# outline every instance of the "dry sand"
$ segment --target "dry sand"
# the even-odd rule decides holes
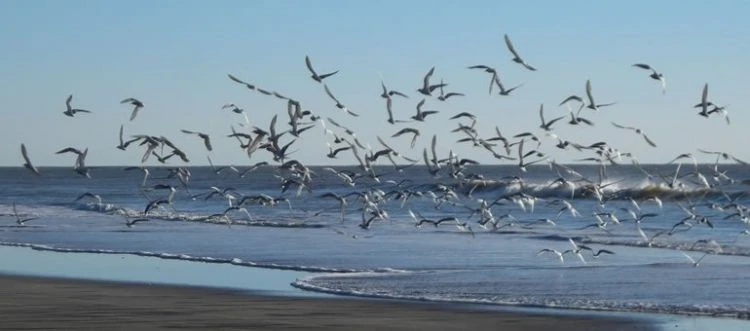
[[[265,329],[377,330],[652,330],[656,326],[649,321],[586,316],[548,315],[525,313],[468,309],[464,306],[456,306],[359,299],[298,298],[271,296],[216,289],[107,282],[18,276],[0,276],[0,329],[26,330],[31,329],[101,330],[124,329],[134,330],[151,329]]]

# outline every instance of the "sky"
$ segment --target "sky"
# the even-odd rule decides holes
[[[552,127],[559,137],[582,144],[604,141],[621,151],[633,153],[641,163],[665,163],[681,153],[694,153],[702,162],[713,162],[714,157],[698,153],[697,148],[727,152],[750,161],[750,151],[743,145],[750,141],[747,89],[750,84],[750,24],[744,16],[750,11],[750,1],[564,1],[259,1],[4,1],[0,2],[0,113],[0,166],[21,166],[20,143],[25,143],[36,166],[73,166],[73,156],[54,154],[63,147],[89,148],[88,165],[139,165],[143,148],[116,149],[120,124],[127,134],[166,136],[187,153],[192,165],[204,165],[208,154],[216,164],[246,165],[270,159],[268,153],[255,153],[250,160],[229,135],[231,125],[240,130],[243,118],[220,107],[231,102],[245,109],[251,125],[267,128],[271,118],[278,113],[280,126],[287,121],[285,101],[249,91],[227,79],[227,73],[300,101],[303,107],[325,118],[330,117],[354,130],[361,141],[378,150],[377,135],[400,152],[418,159],[434,133],[438,138],[438,152],[445,156],[450,151],[485,164],[510,164],[470,145],[456,143],[462,136],[450,132],[459,123],[448,118],[464,110],[478,116],[477,130],[485,139],[494,136],[495,125],[507,136],[531,130],[543,139],[541,150],[557,162],[573,162],[592,154],[555,149],[553,139],[542,136],[537,109],[544,103],[546,119],[568,115],[568,109],[557,105],[570,94],[585,95],[585,82],[590,79],[597,102],[618,102],[597,112],[585,109],[581,115],[596,123],[593,127],[569,126],[566,118]],[[410,99],[394,99],[394,117],[408,120],[422,96],[416,92],[426,72],[435,65],[434,82],[444,79],[450,91],[467,94],[444,102],[428,97],[424,108],[441,112],[423,122],[388,125],[384,99],[379,98],[381,78],[390,88],[410,94]],[[355,163],[351,153],[341,153],[337,160],[326,158],[328,137],[319,125],[293,143],[291,157],[310,165]],[[305,68],[304,56],[309,55],[317,72],[340,71],[325,81],[337,98],[361,116],[354,118],[338,110]],[[702,118],[694,108],[705,83],[709,83],[709,99],[728,107],[731,126],[720,117]],[[482,63],[497,68],[505,86],[524,85],[509,96],[487,94],[488,74],[465,67]],[[521,56],[539,70],[532,72],[513,62],[502,38],[508,33]],[[632,67],[634,63],[649,63],[667,78],[666,95],[645,70]],[[416,147],[410,150],[408,137],[390,138],[397,130],[409,126],[422,131]],[[653,148],[633,132],[612,127],[612,122],[642,128],[659,147]],[[140,99],[146,105],[134,121],[128,121],[132,107],[119,103],[128,96]],[[209,154],[198,137],[181,133],[180,128],[209,133],[215,149]],[[68,94],[73,94],[73,106],[93,111],[70,118],[62,114]],[[183,165],[172,159],[170,165]]]

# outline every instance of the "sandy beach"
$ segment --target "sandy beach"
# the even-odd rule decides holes
[[[180,328],[203,329],[303,329],[348,330],[355,329],[426,330],[455,330],[478,329],[509,330],[654,330],[654,324],[644,320],[633,320],[584,316],[548,315],[525,313],[490,311],[443,305],[357,299],[301,298],[262,295],[244,292],[216,289],[49,278],[0,275],[0,314],[3,318],[0,329],[168,329]]]

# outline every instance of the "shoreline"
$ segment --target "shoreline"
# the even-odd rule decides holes
[[[350,305],[356,306],[358,312],[367,316],[361,318],[368,321],[366,325],[346,317],[346,329],[367,327],[379,328],[394,326],[388,324],[392,317],[382,315],[379,327],[368,316],[381,313],[381,308],[396,311],[397,319],[421,325],[406,329],[437,327],[426,322],[440,319],[441,314],[448,312],[452,317],[442,329],[455,324],[455,329],[464,326],[478,314],[482,315],[480,323],[518,323],[508,327],[535,330],[552,326],[556,328],[562,323],[573,330],[654,330],[659,329],[700,330],[706,329],[745,330],[749,321],[720,318],[645,313],[564,309],[416,301],[339,295],[305,290],[292,286],[293,281],[313,273],[305,272],[187,261],[122,254],[66,253],[15,246],[0,246],[0,255],[5,257],[0,265],[0,314],[13,317],[17,324],[14,329],[37,325],[36,317],[27,310],[11,307],[17,305],[21,307],[41,305],[27,297],[36,297],[49,309],[65,309],[70,305],[76,305],[80,293],[88,293],[88,300],[98,301],[103,306],[119,305],[125,315],[117,317],[135,323],[157,323],[143,327],[156,327],[162,319],[143,319],[137,315],[143,313],[139,307],[142,303],[137,300],[125,305],[110,294],[119,293],[127,298],[128,291],[135,291],[147,305],[159,300],[161,294],[178,301],[193,300],[194,304],[183,307],[187,311],[206,315],[204,323],[219,323],[216,317],[203,311],[199,304],[203,299],[215,301],[217,306],[229,305],[229,309],[259,309],[263,314],[254,317],[262,320],[276,314],[272,309],[277,305],[285,305],[301,314],[317,314],[338,320],[343,317],[333,315],[338,311],[348,311]],[[95,318],[98,313],[91,307],[81,306],[72,315],[89,313]],[[294,327],[317,328],[329,328],[324,319],[317,325],[294,324]],[[66,328],[87,328],[82,320],[71,322]],[[253,327],[253,322],[235,316],[249,325],[241,328]],[[27,292],[34,289],[46,288],[47,292]],[[159,306],[160,311],[169,310],[169,306]],[[179,323],[167,318],[164,323]],[[489,324],[475,326],[489,328]],[[206,324],[207,328],[220,327]],[[117,327],[113,323],[106,327]],[[293,320],[301,316],[293,315]]]
[[[543,330],[553,327],[558,330],[657,330],[656,322],[646,319],[631,319],[623,317],[580,316],[473,309],[456,305],[353,298],[276,296],[249,291],[174,285],[152,285],[106,281],[10,275],[0,275],[0,315],[4,316],[1,329],[44,328],[84,329],[89,328],[111,329],[121,327],[159,329],[163,328],[236,329],[302,328],[307,329],[382,329],[407,330],[424,329],[463,330],[469,328]]]

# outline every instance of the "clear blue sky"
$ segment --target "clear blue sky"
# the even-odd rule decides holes
[[[586,144],[603,140],[622,150],[635,153],[642,162],[662,162],[697,148],[727,151],[750,161],[748,100],[750,44],[750,1],[674,1],[515,1],[434,2],[423,1],[0,1],[0,108],[4,119],[0,123],[0,165],[21,166],[20,143],[25,142],[36,165],[73,165],[73,158],[53,154],[64,146],[89,147],[89,165],[140,164],[141,148],[132,148],[125,152],[115,149],[119,125],[125,123],[125,132],[168,136],[186,151],[195,164],[205,164],[206,152],[198,138],[180,133],[181,128],[211,133],[216,149],[210,154],[215,163],[244,165],[268,159],[265,152],[250,160],[226,134],[241,118],[219,107],[234,102],[247,110],[252,125],[266,127],[274,113],[286,122],[286,105],[277,99],[250,92],[226,79],[228,73],[301,101],[304,108],[334,118],[356,130],[362,140],[376,147],[375,134],[387,138],[401,128],[387,124],[384,101],[379,96],[381,75],[389,87],[409,93],[412,99],[395,101],[396,118],[408,119],[420,97],[416,92],[427,69],[436,65],[435,80],[446,79],[451,89],[468,95],[445,103],[429,99],[425,108],[442,111],[424,123],[408,123],[424,132],[414,151],[408,151],[408,137],[391,141],[404,153],[417,158],[433,133],[438,133],[441,153],[451,148],[462,156],[488,163],[496,163],[486,152],[452,143],[461,137],[447,133],[457,124],[447,118],[463,110],[479,115],[478,131],[489,138],[497,124],[506,136],[530,130],[539,132],[538,106],[544,102],[547,118],[567,115],[567,109],[556,105],[569,94],[584,95],[584,82],[590,78],[598,102],[617,101],[618,105],[583,114],[597,124],[594,128],[557,125],[556,132],[565,139]],[[352,164],[351,153],[344,153],[340,160],[329,161],[323,132],[318,127],[295,143],[293,156],[308,164]],[[319,72],[341,70],[326,81],[338,98],[361,115],[358,119],[342,114],[325,95],[320,85],[311,80],[303,62],[308,54]],[[506,85],[526,84],[510,97],[487,96],[487,75],[465,69],[472,64],[486,64],[498,68]],[[703,119],[693,108],[706,81],[710,86],[710,99],[727,106],[733,123],[729,126],[720,118]],[[512,62],[501,36],[509,33],[522,57],[540,70],[531,72]],[[669,91],[664,96],[647,72],[630,66],[638,62],[649,63],[666,76]],[[643,128],[660,147],[652,148],[632,132],[612,128],[610,121]],[[589,155],[555,150],[553,140],[545,140],[544,150],[561,163]],[[126,97],[137,97],[147,105],[134,121],[129,123],[130,107],[118,103]],[[95,111],[72,118],[63,115],[65,98],[72,93],[74,106]]]

